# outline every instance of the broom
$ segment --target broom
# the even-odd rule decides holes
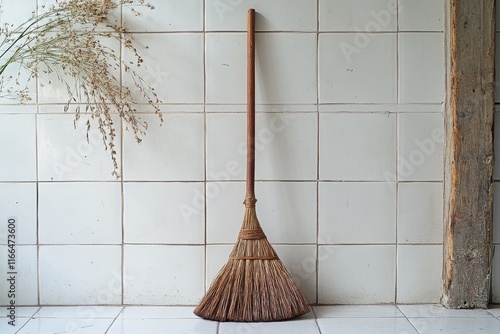
[[[236,243],[225,266],[219,272],[206,294],[193,312],[197,315],[206,319],[221,321],[254,322],[275,321],[288,319],[308,313],[310,308],[306,299],[279,258],[267,239],[260,225],[256,215],[254,188],[255,164],[255,68],[254,27],[255,13],[254,9],[248,9],[247,49],[247,175],[245,204],[245,212],[241,229]]]

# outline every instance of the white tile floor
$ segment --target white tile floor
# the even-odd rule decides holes
[[[295,334],[329,334],[338,333],[347,334],[351,333],[360,334],[456,334],[469,333],[496,334],[500,333],[500,307],[487,310],[449,310],[437,305],[368,305],[364,306],[316,306],[312,312],[295,320],[269,323],[221,323],[199,319],[192,313],[193,307],[150,307],[146,306],[114,307],[77,306],[73,307],[21,307],[16,309],[16,327],[9,325],[6,315],[0,316],[0,334],[52,334],[71,333],[94,334],[171,334],[187,333],[192,334],[275,334],[280,333]]]

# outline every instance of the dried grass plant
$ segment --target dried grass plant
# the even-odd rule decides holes
[[[110,19],[110,14],[116,10],[131,10],[136,16],[140,16],[139,8],[155,9],[143,0],[56,0],[52,5],[39,7],[27,21],[17,26],[2,22],[0,29],[0,97],[16,99],[22,103],[30,102],[29,82],[43,76],[45,82],[50,83],[56,80],[61,82],[65,85],[69,98],[63,110],[68,111],[73,105],[75,112],[75,127],[78,120],[85,115],[87,134],[95,120],[105,146],[110,153],[114,167],[113,174],[118,178],[120,174],[115,145],[116,127],[112,116],[115,112],[124,121],[125,129],[132,131],[139,143],[149,124],[137,118],[137,107],[144,99],[163,122],[159,107],[161,102],[155,92],[133,68],[142,66],[143,60],[128,29]],[[107,47],[114,39],[135,56],[134,61],[126,62],[121,58],[119,49]],[[8,75],[6,71],[8,67],[15,67],[18,75]],[[123,85],[125,75],[134,83],[131,87]],[[29,75],[23,80],[22,74],[26,69]],[[0,9],[4,4],[0,0]]]

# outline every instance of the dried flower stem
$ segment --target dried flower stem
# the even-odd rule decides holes
[[[113,110],[125,123],[127,129],[132,131],[139,143],[148,125],[136,117],[138,101],[132,94],[132,88],[137,91],[163,122],[159,107],[161,102],[154,90],[131,68],[130,63],[125,63],[113,48],[105,46],[105,41],[116,40],[133,53],[136,65],[140,67],[144,60],[139,54],[132,37],[125,27],[108,22],[110,12],[120,7],[126,7],[139,16],[139,12],[133,7],[142,6],[153,9],[152,5],[146,3],[142,0],[57,0],[53,6],[40,8],[41,12],[15,28],[4,24],[0,29],[0,35],[3,39],[0,43],[0,97],[14,97],[22,103],[30,101],[28,82],[32,79],[43,75],[48,78],[55,77],[66,86],[69,98],[64,108],[66,112],[72,104],[82,103],[85,107],[83,111],[77,105],[75,115],[75,124],[83,115],[87,116],[86,126],[88,132],[91,128],[91,119],[96,120],[105,146],[110,152],[114,167],[113,174],[118,178],[120,175],[115,146],[116,128],[112,118]],[[29,76],[24,86],[19,83],[20,71],[16,77],[4,75],[6,68],[16,63],[28,71]],[[131,79],[133,87],[124,86],[119,74],[114,73],[121,73]]]

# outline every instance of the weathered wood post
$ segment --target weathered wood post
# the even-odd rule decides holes
[[[447,25],[447,103],[445,119],[446,136],[445,161],[445,210],[443,292],[443,305],[450,308],[486,308],[490,300],[491,246],[494,153],[493,148],[493,133],[495,77],[495,0],[448,0],[447,5],[448,20]]]

